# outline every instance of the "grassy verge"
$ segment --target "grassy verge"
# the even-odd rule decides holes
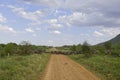
[[[0,60],[0,80],[36,80],[37,77],[40,76],[41,73],[44,69],[48,61],[50,54],[42,54],[40,55],[36,54],[32,54],[34,55],[22,56],[13,56],[2,58]]]
[[[107,56],[99,55],[95,55],[89,58],[85,58],[82,54],[78,55],[70,55],[69,57],[82,65],[88,69],[96,73],[101,75],[102,76],[102,80],[120,80],[120,57],[114,57],[106,55]]]

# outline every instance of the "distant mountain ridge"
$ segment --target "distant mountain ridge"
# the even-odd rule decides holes
[[[111,42],[113,46],[114,45],[115,45],[119,43],[120,43],[120,34],[110,40],[107,41],[99,44],[97,45],[102,45],[107,42]]]

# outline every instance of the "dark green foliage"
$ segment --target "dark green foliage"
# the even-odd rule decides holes
[[[4,48],[6,54],[11,55],[16,53],[17,48],[17,44],[15,43],[8,43]]]
[[[113,46],[115,47],[113,48],[120,49],[120,43],[119,43]]]
[[[41,53],[46,52],[47,47],[45,46],[37,46],[37,48],[40,52],[41,50]]]
[[[112,56],[116,56],[120,57],[120,49],[116,49],[112,50],[111,56],[112,54]]]
[[[111,42],[106,42],[104,45],[104,46],[106,50],[106,54],[111,54],[112,50],[111,52],[112,46]]]
[[[46,52],[47,48],[48,49],[50,48],[46,46],[40,46],[32,45],[27,41],[23,41],[19,44],[21,45],[18,45],[15,43],[1,44],[0,45],[0,57],[4,57],[14,55],[23,55],[36,54],[40,54]]]
[[[4,57],[8,55],[9,54],[5,53],[5,50],[0,50],[0,57]]]
[[[92,54],[91,49],[87,42],[85,41],[83,45],[82,46],[82,52],[85,56],[86,57],[90,57]]]
[[[6,56],[5,51],[3,45],[2,47],[0,43],[0,57],[5,57]]]
[[[111,42],[107,42],[104,44],[105,48],[105,49],[109,50],[113,47],[112,46]]]
[[[96,49],[99,55],[100,54],[105,54],[105,50],[104,46],[94,46],[94,49]]]
[[[74,46],[71,46],[71,51],[76,51],[76,45],[72,45]]]
[[[21,55],[25,55],[32,54],[31,45],[28,41],[23,41],[21,42],[19,48],[20,46],[20,53]]]
[[[4,48],[5,46],[5,44],[0,44],[0,47]]]
[[[45,52],[47,52],[45,51],[49,48],[45,46],[39,46],[31,45],[32,51],[33,53],[37,54],[41,54]]]
[[[15,54],[17,54],[17,49],[18,47],[16,43],[7,43],[9,44],[4,45],[6,44],[0,44],[0,57],[3,57]]]
[[[79,44],[76,46],[76,51],[80,53],[81,53],[81,46],[83,45]]]
[[[70,47],[70,51],[71,50],[73,54],[80,54],[81,52],[81,44],[77,44],[79,45],[74,45]]]
[[[118,44],[113,46],[112,53],[113,56],[119,56],[120,58],[120,43]]]

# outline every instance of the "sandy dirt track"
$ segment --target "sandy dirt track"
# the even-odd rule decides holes
[[[90,72],[83,67],[77,63],[68,58],[67,56],[63,55],[58,55],[52,54],[48,65],[46,69],[45,74],[43,78],[43,80],[101,80],[98,78]]]

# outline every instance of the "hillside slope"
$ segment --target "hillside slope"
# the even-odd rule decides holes
[[[120,43],[120,34],[110,40],[107,41],[99,44],[97,45],[102,45],[107,42],[111,42],[113,46],[114,45],[115,45],[119,43]]]

